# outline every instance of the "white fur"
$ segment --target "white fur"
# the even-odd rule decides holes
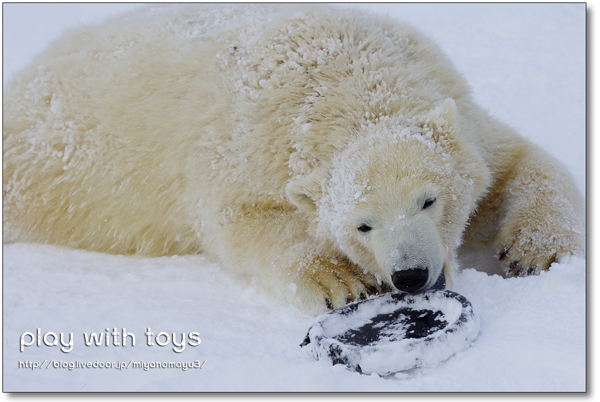
[[[481,242],[492,247],[511,275],[535,274],[566,254],[583,252],[582,199],[569,177],[550,157],[473,103],[468,86],[435,44],[408,25],[382,17],[332,7],[252,5],[240,6],[192,5],[152,6],[96,26],[79,28],[65,34],[8,85],[4,103],[4,232],[8,241],[36,241],[107,252],[152,256],[204,252],[244,276],[255,278],[275,294],[314,314],[385,287],[394,271],[420,264],[430,267],[429,287],[443,268],[448,281],[456,267],[456,252],[463,238],[478,247]],[[368,219],[374,229],[366,235],[355,228]],[[424,200],[435,196],[433,207],[423,209]]]

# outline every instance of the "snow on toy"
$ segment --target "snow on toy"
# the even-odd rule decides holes
[[[314,357],[318,360],[324,360],[335,364],[344,364],[351,370],[366,374],[376,373],[385,376],[419,367],[434,367],[469,347],[479,334],[479,322],[470,303],[463,295],[447,290],[437,290],[414,295],[403,292],[389,293],[372,297],[366,300],[352,303],[320,316],[313,322],[304,341],[301,346],[310,345]]]

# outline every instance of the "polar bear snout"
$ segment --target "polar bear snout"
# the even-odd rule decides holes
[[[392,277],[392,281],[395,287],[399,290],[408,292],[412,294],[416,293],[422,289],[428,281],[429,277],[429,271],[427,267],[415,267],[415,268],[404,270],[399,270],[393,273]]]

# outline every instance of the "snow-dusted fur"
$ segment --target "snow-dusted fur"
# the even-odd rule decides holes
[[[154,256],[201,252],[313,314],[377,292],[390,290],[394,272],[427,266],[429,274],[425,288],[432,286],[443,269],[449,283],[456,265],[456,254],[463,237],[470,245],[490,245],[510,276],[537,273],[565,255],[583,252],[582,200],[570,177],[551,157],[474,104],[465,81],[435,44],[410,26],[379,16],[333,7],[251,5],[235,6],[178,5],[149,7],[95,26],[75,29],[65,34],[10,83],[4,98],[4,241],[42,242],[105,252]]]

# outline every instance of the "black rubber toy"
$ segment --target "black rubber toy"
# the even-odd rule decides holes
[[[424,366],[433,367],[469,347],[478,335],[479,325],[470,302],[463,295],[447,290],[430,290],[424,293],[415,295],[403,292],[395,292],[371,297],[365,300],[349,304],[318,317],[312,324],[304,341],[300,346],[310,346],[314,357],[318,360],[328,361],[332,364],[344,364],[351,370],[366,374],[375,373],[384,376]],[[443,289],[443,274],[434,288]]]

